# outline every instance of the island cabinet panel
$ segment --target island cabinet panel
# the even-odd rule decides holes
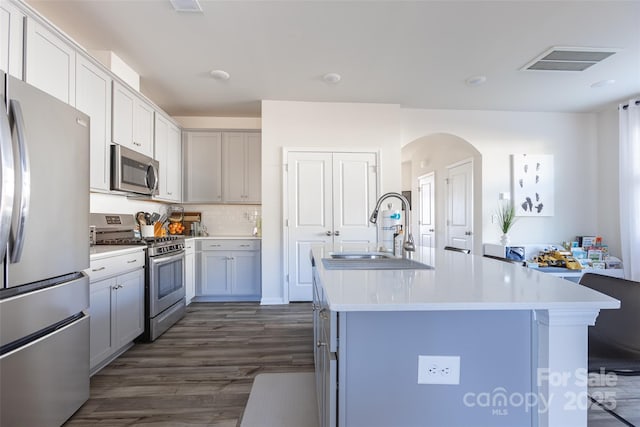
[[[313,279],[313,305],[314,355],[316,374],[316,389],[320,426],[360,426],[377,427],[400,426],[464,426],[477,425],[506,426],[532,425],[535,409],[529,406],[537,389],[533,381],[532,314],[531,310],[470,311],[335,311],[330,309],[320,278],[314,268]],[[422,356],[460,356],[460,385],[418,384],[418,357]],[[399,272],[389,272],[390,281]],[[520,397],[530,400],[528,404],[520,401]],[[515,404],[509,404],[508,399],[513,396]],[[388,292],[394,292],[390,282]]]

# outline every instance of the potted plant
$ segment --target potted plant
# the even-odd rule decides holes
[[[509,238],[508,233],[511,228],[516,220],[515,211],[513,204],[509,203],[504,203],[506,204],[501,204],[497,212],[498,224],[502,232],[501,241],[502,245],[507,245],[509,242]]]

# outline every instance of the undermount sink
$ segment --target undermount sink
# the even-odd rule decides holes
[[[432,269],[433,267],[410,259],[394,257],[393,255],[382,252],[341,252],[337,253],[329,253],[329,258],[323,258],[322,261],[325,269],[330,270],[405,270]]]
[[[368,260],[389,259],[393,258],[393,255],[385,253],[380,252],[358,253],[344,252],[339,253],[330,253],[330,258],[334,259],[351,260]]]

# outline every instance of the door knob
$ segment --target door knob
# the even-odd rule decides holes
[[[330,231],[326,231],[326,235],[328,236],[332,236],[332,232]]]
[[[338,230],[334,232],[335,237],[336,236],[340,236],[340,231]]]

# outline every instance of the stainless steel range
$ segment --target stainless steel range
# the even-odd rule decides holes
[[[185,267],[184,236],[171,236],[152,238],[140,238],[135,230],[136,223],[133,215],[125,214],[111,214],[91,213],[90,224],[95,227],[95,245],[146,245],[145,282],[145,330],[140,339],[146,341],[153,341],[184,316],[186,310],[185,291]]]

